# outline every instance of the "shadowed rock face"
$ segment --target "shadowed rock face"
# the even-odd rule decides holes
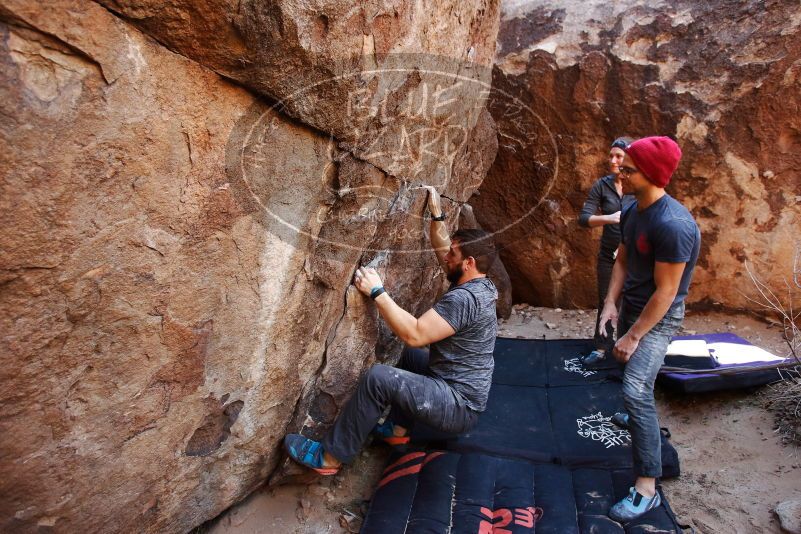
[[[507,1],[502,7],[499,54],[494,75],[495,95],[509,92],[528,105],[526,113],[508,115],[506,106],[489,105],[499,132],[499,155],[472,204],[481,225],[494,231],[515,222],[503,235],[506,247],[503,259],[513,283],[515,300],[550,306],[594,306],[596,296],[594,267],[600,231],[580,228],[575,220],[592,182],[607,172],[606,159],[610,142],[617,136],[670,135],[677,139],[685,156],[667,191],[689,207],[702,229],[703,247],[690,296],[690,302],[749,308],[754,307],[741,292],[754,293],[745,268],[745,261],[775,288],[785,287],[781,277],[790,275],[801,223],[801,113],[801,12],[797,1],[751,2],[632,2],[573,2]]]
[[[178,3],[108,5],[130,14],[157,42],[97,3],[63,0],[41,5],[24,1],[0,0],[0,135],[3,141],[0,251],[0,319],[3,341],[0,399],[0,494],[0,531],[185,532],[239,500],[277,469],[280,439],[288,430],[320,435],[341,407],[363,369],[376,359],[393,360],[400,343],[378,323],[374,307],[349,284],[356,266],[368,262],[383,272],[389,293],[406,309],[418,315],[431,305],[446,283],[428,246],[423,182],[438,177],[450,223],[481,182],[494,157],[496,132],[479,90],[462,88],[446,74],[439,82],[459,94],[459,107],[439,102],[438,113],[389,115],[392,125],[440,144],[416,159],[367,158],[356,148],[366,131],[389,147],[400,138],[364,110],[354,122],[368,127],[340,140],[335,129],[351,119],[346,102],[329,103],[329,95],[353,94],[335,87],[279,109],[215,73],[211,68],[253,89],[264,88],[214,62],[259,55],[256,50],[306,59],[279,65],[286,91],[305,80],[304,65],[327,61],[341,45],[291,29],[303,21],[275,2],[263,8],[287,25],[279,40],[265,22],[264,33],[245,34],[220,22],[233,16],[243,25],[259,23],[245,1],[240,15],[212,2],[194,3],[187,16]],[[402,7],[397,15],[407,21],[399,41],[419,36],[415,51],[438,53],[442,40],[420,37],[425,31],[448,36],[451,50],[475,48],[475,58],[487,58],[495,40],[497,5],[458,3],[458,13],[427,19]],[[408,83],[392,78],[403,91],[374,91],[379,103],[400,93],[423,109],[429,84],[407,71]],[[335,33],[348,11],[343,4],[327,11],[328,33]],[[167,36],[182,36],[174,54],[160,44]],[[366,83],[379,86],[384,79],[375,73]],[[458,131],[445,146],[443,131]],[[203,33],[209,46],[188,36]]]

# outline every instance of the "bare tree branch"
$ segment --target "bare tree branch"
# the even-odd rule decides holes
[[[791,354],[800,364],[799,350],[801,346],[801,331],[799,327],[799,318],[801,318],[801,311],[797,311],[795,304],[796,295],[795,286],[801,290],[801,246],[796,246],[793,262],[793,285],[786,278],[782,278],[787,292],[786,303],[777,295],[768,284],[761,280],[752,269],[748,261],[745,262],[745,268],[758,294],[756,299],[742,293],[748,301],[777,314],[781,321],[783,337],[787,344]]]

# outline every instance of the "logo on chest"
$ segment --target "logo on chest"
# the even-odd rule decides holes
[[[645,233],[641,233],[638,237],[636,241],[636,246],[639,253],[643,255],[646,255],[650,253],[652,249],[650,242],[649,242]]]

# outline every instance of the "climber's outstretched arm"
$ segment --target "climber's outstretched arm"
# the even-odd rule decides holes
[[[451,242],[446,224],[445,225],[439,194],[433,186],[424,186],[428,191],[428,209],[431,216],[430,231],[430,237],[431,243],[441,267],[447,271],[445,260],[445,256],[450,248]]]

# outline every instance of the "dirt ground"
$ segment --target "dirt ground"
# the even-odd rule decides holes
[[[679,453],[682,475],[677,479],[664,482],[665,493],[680,520],[693,526],[698,533],[781,533],[773,508],[779,503],[791,499],[801,499],[801,449],[783,444],[776,433],[772,414],[760,406],[760,390],[689,395],[670,393],[657,389],[660,424],[672,430],[672,441]],[[223,534],[305,534],[358,532],[367,502],[386,462],[388,451],[383,446],[367,447],[354,464],[333,477],[320,477],[319,483],[306,486],[284,486],[259,490],[215,519],[196,529],[196,533]],[[499,336],[539,339],[591,338],[595,317],[595,311],[536,308],[517,304],[511,319],[500,323]],[[777,327],[745,315],[688,312],[683,328],[686,333],[733,332],[778,355],[786,354],[786,346]]]

